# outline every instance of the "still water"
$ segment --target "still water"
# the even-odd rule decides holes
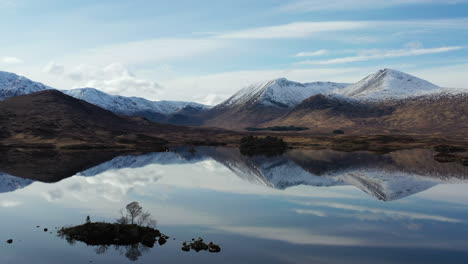
[[[63,156],[59,154],[44,154],[6,153],[0,163],[0,206],[1,213],[0,236],[0,263],[45,263],[332,263],[468,263],[468,167],[455,163],[439,163],[433,160],[433,151],[420,149],[398,151],[386,154],[374,154],[367,152],[346,153],[329,150],[302,151],[294,150],[280,157],[243,157],[236,149],[202,147],[198,148],[179,148],[171,152],[118,156],[111,154]],[[140,246],[115,248],[93,247],[78,242],[70,244],[56,235],[56,227],[83,224],[88,214],[92,221],[115,221],[121,208],[133,201],[137,201],[157,219],[159,229],[171,237],[166,245],[147,248]],[[221,245],[222,253],[192,252],[181,252],[181,242],[200,237]],[[15,240],[12,244],[5,243],[9,239]]]

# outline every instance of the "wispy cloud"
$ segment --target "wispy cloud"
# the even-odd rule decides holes
[[[0,62],[7,64],[19,64],[24,62],[20,59],[16,57],[6,56],[2,58],[1,57]]]
[[[272,26],[251,28],[235,31],[223,33],[214,36],[215,38],[230,39],[281,39],[304,38],[322,33],[355,31],[367,29],[378,29],[380,33],[386,30],[394,30],[398,32],[411,29],[429,30],[442,29],[468,29],[468,18],[460,19],[446,19],[424,20],[380,20],[358,21],[326,21],[316,22],[304,21]]]
[[[429,4],[450,5],[468,2],[467,0],[388,0],[384,1],[366,0],[330,0],[326,1],[316,0],[297,0],[293,1],[281,6],[276,10],[286,12],[306,12],[326,10],[344,10],[367,9],[375,9],[384,8],[407,5],[425,5]]]
[[[331,21],[329,22],[298,22],[274,26],[253,28],[222,34],[217,36],[218,38],[233,39],[270,39],[293,38],[301,38],[310,36],[316,33],[324,32],[343,31],[361,29],[369,27],[369,22],[353,21]]]
[[[362,52],[355,56],[351,56],[326,60],[308,60],[299,62],[299,64],[317,64],[321,65],[338,64],[356,62],[374,60],[381,59],[402,57],[441,53],[459,50],[466,48],[462,46],[448,46],[450,47],[426,48],[397,49],[395,50],[369,50]]]
[[[0,200],[0,207],[6,208],[15,207],[19,206],[21,203],[17,201],[6,200],[2,200],[1,202]]]
[[[325,55],[329,53],[329,51],[325,49],[321,49],[316,51],[310,52],[301,52],[296,54],[295,57],[313,57]]]
[[[59,75],[63,74],[65,70],[65,68],[64,66],[59,64],[55,62],[49,62],[43,70],[44,72],[52,74]]]
[[[284,241],[289,243],[298,244],[324,245],[345,246],[365,245],[367,242],[359,239],[343,236],[337,236],[321,234],[314,234],[306,230],[298,228],[265,227],[247,226],[222,226],[217,229],[228,232],[253,237],[267,239]]]
[[[308,215],[312,215],[320,217],[324,217],[328,215],[324,212],[317,210],[312,210],[298,209],[293,210],[298,214]]]
[[[210,38],[197,38],[191,39],[179,38],[161,39],[150,39],[135,41],[118,43],[111,45],[100,46],[93,49],[85,50],[63,58],[59,61],[73,62],[86,61],[87,63],[105,65],[118,61],[127,64],[152,63],[157,63],[185,59],[208,54],[215,51],[226,47],[227,43],[223,40]]]
[[[329,202],[313,202],[306,205],[318,206],[338,209],[363,213],[370,213],[379,215],[380,217],[385,216],[389,218],[394,218],[398,219],[403,218],[425,220],[430,220],[434,221],[456,223],[463,222],[462,220],[443,216],[438,215],[434,215],[419,213],[384,209],[353,205]],[[359,215],[356,216],[359,217]],[[366,215],[363,216],[366,217]]]

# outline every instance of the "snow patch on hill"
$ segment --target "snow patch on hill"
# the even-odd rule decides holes
[[[28,179],[26,179],[10,175],[6,173],[0,172],[0,193],[12,192],[18,189],[20,189],[25,187],[33,183],[35,181]]]
[[[75,89],[64,91],[67,95],[86,101],[118,114],[134,116],[140,115],[143,113],[154,113],[168,115],[176,112],[188,106],[192,107],[205,109],[209,108],[208,106],[192,102],[172,101],[151,101],[143,98],[135,97],[127,97],[108,94],[93,88],[78,88],[80,89]]]
[[[50,89],[54,89],[50,87],[38,82],[34,82],[22,76],[17,75],[13,73],[5,72],[0,71],[0,100],[4,100],[8,98],[20,95],[28,94],[45,90]]]
[[[338,94],[349,97],[359,99],[374,100],[399,99],[430,94],[443,92],[447,90],[429,82],[405,73],[390,69],[384,69],[368,76],[357,83],[335,92]]]
[[[266,106],[276,106],[288,108],[293,107],[305,99],[313,95],[320,94],[328,94],[347,86],[348,84],[335,83],[329,82],[322,82],[302,83],[290,81],[284,78],[280,78],[251,85],[239,91],[230,98],[221,104],[221,106],[228,107],[237,106],[241,106],[245,104],[258,104]]]

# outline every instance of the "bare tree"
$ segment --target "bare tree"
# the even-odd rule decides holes
[[[117,218],[117,223],[122,224],[136,224],[142,226],[154,227],[156,226],[156,222],[148,211],[145,212],[138,202],[132,202],[125,207],[125,213],[123,208],[121,211],[121,215],[122,215],[118,220]]]
[[[156,225],[156,220],[152,219],[152,217],[150,213],[148,212],[143,212],[138,218],[137,220],[137,224],[141,226],[155,227]]]
[[[135,220],[143,213],[143,209],[139,204],[138,202],[132,202],[126,206],[127,214],[129,217],[129,221],[131,224],[135,224]]]

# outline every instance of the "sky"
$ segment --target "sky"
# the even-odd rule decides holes
[[[384,1],[366,0],[205,0],[201,1],[177,0],[135,0],[131,1],[117,0],[41,0],[0,0],[0,70],[16,73],[59,89],[93,87],[111,94],[144,97],[153,100],[181,100],[212,104],[221,102],[243,87],[255,82],[284,77],[297,82],[328,81],[353,83],[380,69],[391,68],[417,76],[444,87],[468,88],[468,0],[388,0]]]

